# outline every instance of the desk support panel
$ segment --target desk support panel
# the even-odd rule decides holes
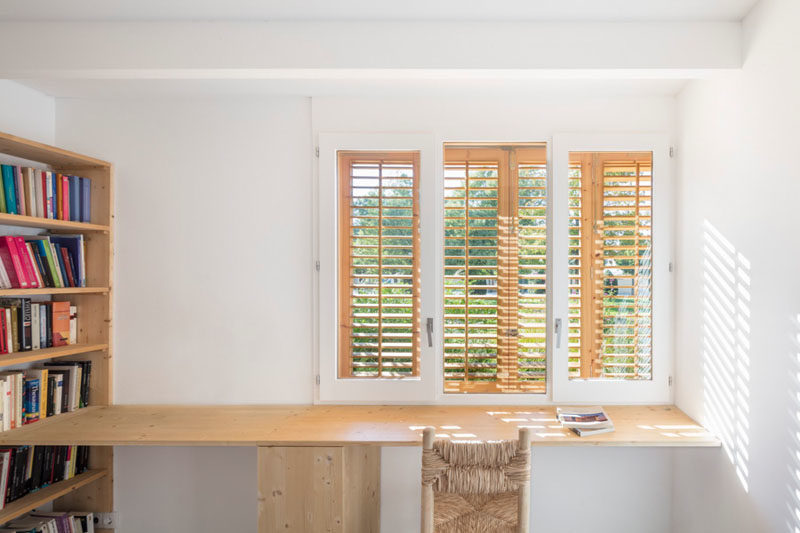
[[[288,532],[309,533],[377,533],[380,528],[380,447],[374,446],[302,447],[258,447],[258,502],[259,508],[258,533]]]

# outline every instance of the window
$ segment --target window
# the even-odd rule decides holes
[[[569,353],[570,378],[600,378],[646,380],[652,378],[652,153],[588,152],[571,152],[569,158]]]
[[[317,401],[396,403],[421,402],[503,404],[510,402],[665,403],[671,401],[671,241],[668,139],[659,135],[554,135],[552,143],[449,143],[426,133],[370,134],[320,133],[319,179],[316,192],[319,207],[315,245],[319,260],[315,270],[317,302],[315,348],[319,352]]]
[[[444,160],[444,237],[443,260],[444,298],[443,372],[445,392],[476,393],[546,392],[546,339],[547,183],[546,149],[544,145],[470,146],[446,146]]]
[[[420,340],[419,271],[419,152],[357,152],[339,152],[339,327],[338,376],[342,378],[391,378],[414,377],[419,375]]]

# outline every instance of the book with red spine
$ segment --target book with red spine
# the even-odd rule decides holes
[[[24,238],[20,236],[13,237],[14,238],[21,261],[25,272],[29,287],[32,288],[38,288],[40,285],[35,270],[36,266],[32,263]]]
[[[69,187],[69,176],[65,175],[59,175],[60,180],[61,194],[61,220],[70,220],[70,207],[69,196],[70,192]]]
[[[27,278],[25,276],[24,270],[18,253],[16,243],[14,237],[10,236],[0,236],[0,259],[3,263],[12,285],[15,288],[28,288]]]
[[[70,260],[69,253],[66,247],[61,247],[60,250],[62,257],[67,276],[67,280],[70,287],[76,287],[75,279]]]
[[[41,173],[41,190],[43,213],[43,218],[50,218],[50,205],[48,201],[48,178],[47,180],[48,172],[43,170]]]

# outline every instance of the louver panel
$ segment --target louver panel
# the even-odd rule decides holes
[[[444,208],[444,375],[446,392],[546,392],[546,360],[547,172],[545,146],[529,146],[450,148],[445,149]]]
[[[372,378],[389,378],[418,376],[419,346],[419,156],[417,152],[376,153],[370,152],[339,152],[340,285],[339,290],[340,323],[339,346],[339,377]]]
[[[449,392],[494,392],[506,376],[498,357],[504,343],[497,331],[502,327],[500,281],[503,275],[501,261],[501,187],[506,178],[507,154],[499,150],[482,149],[478,150],[449,150],[446,154],[444,185],[444,368],[445,390]]]
[[[571,169],[570,184],[570,376],[575,377],[596,377],[626,379],[652,379],[652,153],[572,153],[570,159]]]

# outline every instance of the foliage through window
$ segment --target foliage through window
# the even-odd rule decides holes
[[[574,152],[570,154],[569,199],[570,226],[569,261],[569,366],[571,378],[602,378],[648,380],[652,378],[652,185],[652,153]]]
[[[444,177],[444,392],[501,393],[526,392],[544,393],[546,389],[546,352],[547,178],[546,149],[544,145],[512,145],[508,146],[461,147],[446,146]]]
[[[419,152],[339,152],[339,327],[338,374],[340,378],[398,378],[419,376],[420,331],[419,280]]]

